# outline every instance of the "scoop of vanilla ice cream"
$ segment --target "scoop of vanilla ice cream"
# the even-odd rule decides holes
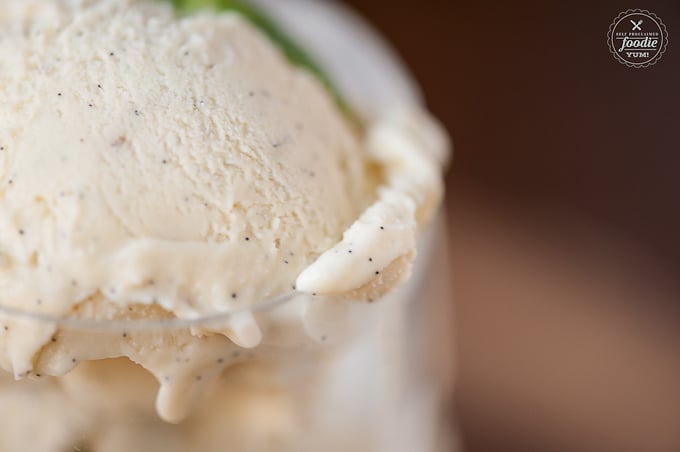
[[[449,144],[439,126],[418,107],[396,110],[359,131],[346,119],[317,79],[290,64],[261,33],[236,14],[177,16],[168,3],[137,0],[5,0],[0,3],[0,181],[0,367],[20,378],[42,379],[47,375],[66,375],[82,362],[126,356],[152,373],[159,385],[156,408],[163,420],[177,422],[185,418],[202,393],[229,366],[258,358],[301,364],[308,361],[307,341],[330,344],[356,316],[333,296],[374,301],[408,277],[415,254],[417,232],[430,220],[442,197],[441,155]],[[297,290],[284,306],[264,312],[243,310],[219,324],[202,323],[191,328],[134,330],[64,328],[53,318],[124,322],[178,318],[190,320],[246,307]],[[12,310],[44,318],[7,314]]]
[[[316,78],[290,65],[266,38],[237,15],[200,15],[178,19],[168,3],[125,0],[81,1],[9,0],[0,4],[0,147],[0,305],[64,316],[89,297],[99,294],[119,303],[156,303],[180,318],[190,318],[260,301],[293,290],[297,274],[341,238],[342,233],[371,201],[375,180],[356,134]]]

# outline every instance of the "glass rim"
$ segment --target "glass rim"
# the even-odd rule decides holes
[[[12,319],[51,324],[59,328],[72,330],[91,331],[135,331],[176,330],[207,326],[214,323],[225,322],[232,317],[239,314],[260,312],[275,308],[292,301],[303,297],[307,299],[323,299],[328,297],[315,295],[300,291],[295,290],[252,304],[240,306],[224,311],[210,313],[191,318],[168,317],[164,318],[157,317],[134,319],[99,319],[75,317],[68,315],[59,315],[29,311],[19,308],[0,305],[0,316]],[[150,304],[140,304],[144,306],[154,306]],[[171,311],[169,314],[174,315]]]

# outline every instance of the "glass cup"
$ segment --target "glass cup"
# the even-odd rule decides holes
[[[359,452],[440,452],[457,450],[454,426],[445,416],[451,394],[453,377],[453,339],[445,220],[442,213],[419,237],[418,254],[410,280],[380,300],[352,301],[293,292],[242,309],[191,320],[172,319],[159,309],[139,306],[128,312],[111,304],[102,309],[103,299],[84,304],[72,318],[58,318],[0,307],[0,323],[20,325],[23,332],[51,330],[54,336],[39,358],[46,363],[71,361],[71,365],[48,373],[64,375],[55,377],[34,373],[17,380],[0,370],[0,451],[156,452],[252,452],[354,451]],[[284,2],[257,0],[268,12],[294,33],[331,72],[354,109],[367,121],[380,115],[395,98],[406,104],[420,102],[417,86],[378,36],[352,13],[334,3],[299,0]],[[242,324],[247,328],[248,318],[255,318],[263,330],[262,344],[253,348],[210,333]],[[157,367],[149,372],[133,362],[140,353],[157,358]],[[161,374],[176,361],[177,369],[192,361],[191,373]]]

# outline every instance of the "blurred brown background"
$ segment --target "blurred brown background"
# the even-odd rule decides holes
[[[455,161],[449,176],[448,198],[452,236],[453,277],[456,291],[459,370],[456,408],[461,421],[465,445],[468,452],[525,451],[680,452],[680,1],[491,3],[462,1],[350,0],[350,4],[367,16],[399,50],[424,87],[431,110],[445,122],[455,141]],[[613,59],[606,45],[606,32],[616,14],[631,7],[654,11],[667,25],[670,45],[662,59],[649,69],[629,69]]]

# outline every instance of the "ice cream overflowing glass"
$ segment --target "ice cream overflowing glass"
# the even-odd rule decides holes
[[[285,2],[106,0],[6,0],[0,3],[0,374],[0,451],[232,451],[428,451],[441,447],[440,410],[450,375],[441,352],[448,300],[441,252],[442,173],[450,152],[447,136],[422,105],[417,90],[384,44],[352,13],[333,3],[297,0]],[[289,35],[306,44],[303,52]]]

